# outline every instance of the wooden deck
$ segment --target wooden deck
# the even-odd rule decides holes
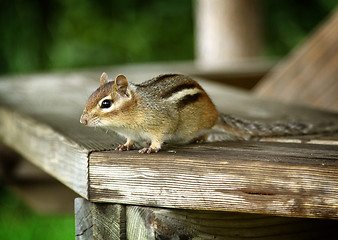
[[[338,114],[294,104],[290,105],[270,100],[274,97],[284,100],[335,110],[337,98],[336,91],[337,87],[335,62],[337,58],[336,37],[331,30],[337,30],[338,12],[299,50],[287,60],[278,65],[255,90],[260,97],[249,92],[206,81],[199,77],[236,79],[261,76],[267,68],[262,65],[245,71],[241,68],[208,72],[199,69],[191,63],[122,66],[60,73],[0,77],[0,124],[1,154],[9,147],[81,196],[75,200],[76,239],[241,239],[245,238],[266,239],[336,239],[338,212]],[[162,73],[174,73],[193,74],[210,95],[219,111],[252,120],[267,121],[295,121],[325,127],[326,131],[311,135],[261,139],[257,141],[236,141],[206,144],[193,144],[181,146],[167,145],[157,154],[143,155],[136,151],[116,152],[111,149],[125,141],[114,133],[98,128],[90,128],[80,125],[79,118],[87,98],[98,85],[98,78],[104,70],[112,76],[123,72],[132,82],[141,82]],[[7,161],[16,161],[8,155]],[[310,57],[314,51],[316,60]]]
[[[253,63],[239,62],[227,69],[224,64],[220,69],[202,68],[191,63],[169,63],[109,67],[90,70],[0,77],[0,147],[1,161],[5,158],[6,163],[0,166],[1,174],[11,176],[17,164],[13,150],[66,186],[81,197],[75,199],[76,239],[241,239],[336,239],[338,223],[338,115],[337,110],[338,68],[336,67],[338,58],[338,12],[336,8],[329,20],[320,28],[299,48],[270,72],[256,87],[252,93],[205,80],[207,79],[220,80],[225,79],[239,86],[251,87],[271,68],[271,62],[259,61]],[[326,131],[304,136],[265,138],[255,141],[233,141],[205,144],[167,145],[157,154],[140,154],[136,151],[120,152],[111,149],[125,141],[114,133],[98,128],[88,128],[79,123],[80,115],[88,97],[99,85],[99,77],[104,70],[111,76],[123,73],[133,82],[138,83],[164,73],[181,73],[191,75],[200,82],[215,103],[219,111],[248,119],[266,122],[277,121],[295,121],[325,127]],[[42,195],[51,193],[40,191],[38,196],[45,201],[50,201]],[[277,102],[271,98],[289,102],[289,104]],[[311,106],[328,110],[311,109]]]
[[[81,112],[88,96],[97,87],[100,73],[104,70],[113,75],[124,72],[133,82],[140,82],[148,79],[163,71],[160,66],[139,72],[135,66],[100,69],[89,71],[4,77],[0,81],[0,137],[5,144],[92,203],[77,200],[77,209],[88,207],[96,217],[96,209],[104,206],[117,214],[145,220],[150,213],[162,220],[170,213],[174,221],[180,214],[191,213],[184,209],[197,210],[209,216],[211,222],[227,212],[263,214],[292,217],[338,219],[338,136],[336,131],[311,136],[265,139],[259,142],[227,142],[208,144],[194,144],[181,146],[167,145],[158,154],[144,155],[136,151],[122,152],[112,151],[113,147],[125,141],[113,133],[97,128],[84,127],[78,122]],[[212,98],[220,111],[252,119],[267,121],[294,119],[313,124],[331,124],[332,129],[338,129],[338,114],[316,110],[299,106],[292,106],[259,98],[247,92],[198,79]],[[140,206],[141,208],[126,208],[125,205]],[[166,214],[162,216],[157,208],[162,208]],[[122,220],[121,226],[126,226],[126,219]],[[166,69],[167,72],[178,72],[174,69]],[[93,203],[104,203],[109,205],[97,205]],[[216,214],[214,219],[210,214]]]

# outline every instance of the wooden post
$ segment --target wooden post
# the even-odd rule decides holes
[[[197,62],[201,67],[210,68],[216,68],[227,64],[246,59],[259,56],[262,49],[262,45],[261,12],[258,0],[200,0],[196,0],[196,56]]]
[[[92,203],[82,198],[75,198],[75,220],[76,230],[75,232],[76,236],[76,240],[92,240],[90,239],[99,240],[109,239],[116,240],[122,240],[126,239],[125,216],[125,206],[116,204]]]
[[[93,225],[92,216],[92,207],[91,203],[83,198],[76,198],[75,201],[75,230],[76,240],[87,240],[92,239],[93,233],[93,228],[92,230]]]

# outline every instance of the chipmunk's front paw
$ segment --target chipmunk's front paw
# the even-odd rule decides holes
[[[139,153],[144,153],[142,154],[146,153],[148,154],[152,153],[156,153],[161,149],[159,148],[154,148],[148,147],[150,148],[144,148],[140,150],[139,149]]]
[[[134,148],[134,146],[132,145],[122,144],[124,145],[120,145],[116,148],[115,149],[115,150],[120,151],[127,151],[135,149]]]

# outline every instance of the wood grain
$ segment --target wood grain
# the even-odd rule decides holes
[[[263,215],[228,212],[206,211],[200,211],[152,208],[135,206],[127,206],[127,235],[128,239],[216,239],[263,239],[269,240],[288,239],[293,239],[297,240],[304,239],[335,239],[338,225],[337,221],[291,218],[287,218]]]
[[[93,203],[81,198],[75,199],[76,213],[76,235],[78,240],[96,239],[137,240],[174,239],[232,239],[236,240],[243,239],[265,239],[269,240],[286,239],[293,239],[297,240],[306,239],[335,239],[338,222],[334,221],[315,219],[288,218],[256,214],[250,214],[230,212],[186,210],[155,208],[136,206],[112,204]]]
[[[59,180],[82,196],[87,196],[87,177],[88,173],[87,162],[88,150],[79,146],[76,142],[66,139],[61,135],[47,125],[41,123],[36,120],[12,111],[6,108],[0,108],[0,120],[1,118],[0,131],[1,139],[5,144],[10,146],[24,157],[29,160],[40,168]]]
[[[76,240],[103,240],[110,239],[123,240],[127,239],[126,236],[126,213],[125,206],[116,204],[98,204],[92,203],[82,198],[77,198],[75,201],[75,208],[76,230]]]
[[[75,232],[76,240],[89,240],[93,239],[93,223],[92,204],[88,201],[83,198],[76,198],[75,201]]]
[[[202,145],[175,146],[172,153],[163,152],[149,156],[134,153],[99,152],[112,149],[118,144],[123,143],[124,139],[104,129],[83,127],[78,121],[87,97],[98,85],[98,79],[103,69],[69,73],[41,74],[5,77],[0,80],[0,139],[42,169],[85,198],[95,201],[140,204],[156,206],[198,209],[211,209],[278,214],[285,216],[327,217],[336,218],[336,201],[333,197],[336,192],[335,177],[336,165],[332,164],[338,159],[333,144],[329,147],[321,144],[313,145],[297,144],[243,143],[225,143]],[[338,125],[337,114],[269,101],[257,97],[247,92],[214,83],[210,83],[197,78],[212,98],[219,111],[253,120],[266,121],[298,121],[321,126],[330,123],[334,131]],[[147,71],[141,71],[144,67],[137,68],[119,67],[104,70],[114,75],[123,71],[132,82],[141,82],[169,69],[149,66]],[[289,159],[299,159],[302,164],[288,165]],[[311,136],[311,141],[322,140],[322,135]],[[271,188],[276,195],[262,194]],[[231,165],[234,173],[226,172]],[[308,156],[309,151],[317,157]],[[205,167],[210,173],[201,171]],[[275,177],[275,171],[282,173]],[[183,183],[191,186],[185,189]],[[287,191],[283,195],[279,189]],[[299,137],[300,144],[305,142]],[[181,65],[175,69],[184,69]],[[265,202],[271,208],[264,207]],[[230,183],[235,186],[233,191]],[[268,202],[265,198],[273,199]],[[336,138],[328,140],[334,142]],[[283,138],[287,141],[292,138]],[[317,186],[320,190],[314,191]],[[318,162],[324,163],[323,167]]]
[[[306,42],[296,49],[286,58],[266,75],[264,79],[258,83],[255,90],[258,95],[284,101],[291,103],[295,103],[334,111],[338,111],[338,69],[337,65],[338,59],[338,9],[336,8],[331,17],[308,38]]]
[[[297,217],[338,219],[338,148],[337,144],[338,114],[266,100],[246,92],[197,79],[210,95],[219,111],[252,120],[267,121],[295,121],[318,126],[318,134],[304,137],[289,137],[279,140],[262,138],[260,142],[229,142],[179,146],[167,145],[159,154],[143,155],[136,151],[122,152],[108,151],[125,140],[115,134],[104,129],[92,129],[80,125],[79,118],[87,98],[97,87],[100,74],[105,71],[114,76],[122,72],[133,82],[138,83],[160,74],[173,72],[187,74],[197,68],[191,64],[123,66],[74,72],[0,77],[0,140],[8,146],[85,198],[97,203],[93,203],[83,199],[76,200],[76,239],[193,239],[251,238],[280,239],[287,237],[298,239],[317,237],[332,238],[331,226],[337,227],[336,221],[323,222],[319,219],[311,219],[298,225],[296,218],[288,219],[244,214],[253,213]],[[330,107],[337,102],[336,90],[337,30],[337,12],[331,21],[299,51],[285,68],[278,67],[275,74],[276,82],[271,81],[276,93],[265,94],[263,90],[257,90],[263,96],[291,95],[300,98],[289,98],[303,104],[311,102],[312,106]],[[316,84],[308,84],[307,79],[320,79]],[[320,131],[323,126],[327,130],[325,135]],[[278,81],[284,77],[291,82]],[[137,205],[151,206],[153,208],[141,207]],[[322,47],[323,40],[328,47]],[[251,69],[245,73],[258,71]],[[308,97],[315,92],[314,98]],[[305,89],[303,94],[298,89]],[[158,209],[153,207],[169,208]]]
[[[138,154],[134,151],[128,153],[110,152],[93,152],[90,156],[89,169],[90,183],[89,196],[92,201],[157,206],[172,208],[180,208],[229,211],[274,214],[282,216],[314,217],[323,218],[338,218],[338,164],[337,160],[338,152],[338,146],[319,145],[314,148],[311,144],[258,143],[250,142],[228,142],[228,143],[189,145],[182,147],[169,146],[163,151],[158,154],[145,156]]]
[[[5,106],[9,116],[13,110],[14,114],[18,113],[22,116],[27,116],[44,125],[69,140],[75,142],[82,147],[91,151],[111,150],[115,146],[124,142],[124,140],[113,133],[99,128],[90,128],[83,126],[79,123],[79,119],[87,98],[98,86],[99,76],[102,71],[107,71],[107,69],[99,69],[94,72],[88,71],[69,73],[42,74],[28,75],[23,77],[17,76],[0,79],[0,106]],[[324,125],[327,123],[333,123],[334,128],[338,129],[338,114],[334,114],[321,111],[315,111],[312,109],[284,104],[270,100],[266,100],[255,96],[248,92],[225,86],[221,84],[208,82],[200,78],[196,78],[206,90],[216,105],[219,111],[252,120],[267,121],[298,121],[315,125]],[[121,72],[125,73],[130,80],[137,83],[147,80],[161,73],[175,69],[183,71],[185,65],[176,65],[178,66],[165,67],[161,65],[146,68],[145,66],[115,67],[111,69],[110,75],[114,76]],[[147,71],[141,71],[143,67]]]

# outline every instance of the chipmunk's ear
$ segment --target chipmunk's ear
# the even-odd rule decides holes
[[[101,86],[107,83],[108,81],[108,75],[104,72],[103,72],[100,78],[100,84]]]
[[[128,84],[129,86],[128,81],[126,77],[124,75],[120,74],[121,75],[116,76],[113,86],[113,87],[117,92],[123,96],[125,96],[129,97]]]

